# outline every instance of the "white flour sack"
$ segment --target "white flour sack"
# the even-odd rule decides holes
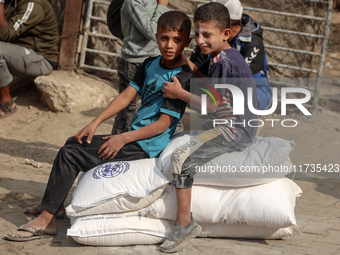
[[[156,244],[164,241],[169,234],[172,227],[167,220],[156,219],[151,216],[142,217],[138,212],[134,211],[134,212],[110,214],[103,214],[84,216],[76,218],[77,217],[71,217],[71,228],[67,230],[67,236],[71,236],[76,242],[86,245],[105,246],[118,246],[127,245],[150,244]]]
[[[95,167],[84,174],[79,180],[76,188],[74,191],[71,204],[66,209],[68,216],[81,216],[94,214],[120,212],[134,211],[145,207],[149,205],[162,195],[163,192],[169,182],[156,166],[156,159],[144,159],[140,160],[125,162],[114,162],[108,163]]]
[[[252,226],[244,225],[239,225],[233,224],[233,225],[221,223],[212,224],[206,223],[201,223],[202,231],[199,237],[221,237],[236,238],[259,239],[279,239],[291,236],[294,231],[292,227],[280,228],[269,228]]]
[[[243,187],[267,183],[283,177],[293,171],[293,166],[289,158],[289,155],[294,147],[295,143],[290,141],[275,137],[256,137],[253,143],[247,148],[240,152],[225,153],[208,162],[202,166],[196,166],[196,174],[194,177],[194,185],[206,185],[226,187]],[[172,180],[171,165],[171,154],[176,148],[189,142],[191,133],[174,138],[165,149],[160,156],[157,165],[162,172],[168,179]]]
[[[300,197],[302,190],[294,182],[286,178],[281,178],[272,182],[255,186],[240,188],[232,188],[208,186],[192,186],[192,197],[191,210],[195,219],[201,223],[217,223],[222,222],[228,224],[236,224],[272,228],[285,228],[296,224],[294,210],[296,197]],[[147,208],[143,209],[143,213],[149,213],[157,218],[175,220],[177,207],[175,191],[170,188],[164,192],[162,196]]]

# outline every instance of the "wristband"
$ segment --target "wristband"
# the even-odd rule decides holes
[[[5,4],[5,0],[0,0],[0,3]]]

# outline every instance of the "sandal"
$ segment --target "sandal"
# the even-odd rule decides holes
[[[22,242],[26,241],[30,241],[32,240],[46,238],[55,236],[56,232],[54,233],[49,234],[44,231],[46,230],[39,229],[33,228],[35,227],[28,227],[27,225],[23,225],[17,229],[16,232],[28,232],[32,234],[31,236],[21,236],[5,235],[4,238],[5,240],[14,241],[22,241]]]
[[[9,105],[5,105],[1,103],[0,104],[0,110],[5,114],[0,114],[0,118],[4,118],[16,112],[17,111],[17,107],[16,104],[13,108],[14,101],[12,98]]]

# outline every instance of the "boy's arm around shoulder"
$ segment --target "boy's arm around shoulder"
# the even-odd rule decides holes
[[[201,97],[195,94],[191,93],[190,92],[190,87],[189,89],[185,89],[184,87],[176,76],[172,76],[172,82],[165,82],[162,91],[165,98],[175,99],[179,99],[187,103],[196,108],[200,109],[201,107]],[[215,112],[218,106],[219,105],[214,103],[210,97],[208,97],[208,101],[207,108],[208,112]]]
[[[181,84],[176,76],[172,76],[173,82],[165,82],[163,88],[162,92],[164,97],[174,99],[179,99],[187,103],[196,108],[201,109],[201,96],[191,93],[188,91],[182,88]],[[207,111],[210,112],[215,112],[219,104],[219,102],[218,101],[216,105],[209,96],[208,98]]]
[[[179,99],[187,103],[190,103],[190,92],[186,90],[182,87],[182,85],[176,76],[172,76],[172,82],[170,82],[166,81],[163,86],[162,93],[163,91],[163,96],[166,98],[175,99]]]
[[[184,56],[183,57],[185,62],[189,65],[192,70],[193,74],[195,78],[207,78],[207,76],[200,71],[198,67],[199,66],[197,66],[189,59]]]

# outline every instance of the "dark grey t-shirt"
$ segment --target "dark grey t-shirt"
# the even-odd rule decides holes
[[[248,105],[248,97],[252,98],[254,108],[257,109],[258,105],[255,81],[254,81],[252,72],[242,56],[237,50],[232,48],[223,50],[214,58],[209,58],[199,66],[199,70],[209,77],[208,81],[210,85],[221,84],[229,84],[234,85],[240,89],[243,94],[243,103],[240,99],[240,95],[232,94],[230,90],[225,88],[216,90],[220,97],[222,104],[220,104],[216,112],[210,115],[211,119],[227,120],[222,124],[215,124],[215,126],[222,134],[226,140],[230,141],[238,148],[242,150],[251,144],[256,135],[258,122],[257,124],[258,116],[250,111]],[[242,103],[244,108],[243,114],[233,114],[234,105]],[[209,121],[210,124],[205,125],[205,128],[213,128],[213,121]],[[252,94],[248,96],[248,88],[252,88]],[[218,121],[221,123],[224,121]]]

